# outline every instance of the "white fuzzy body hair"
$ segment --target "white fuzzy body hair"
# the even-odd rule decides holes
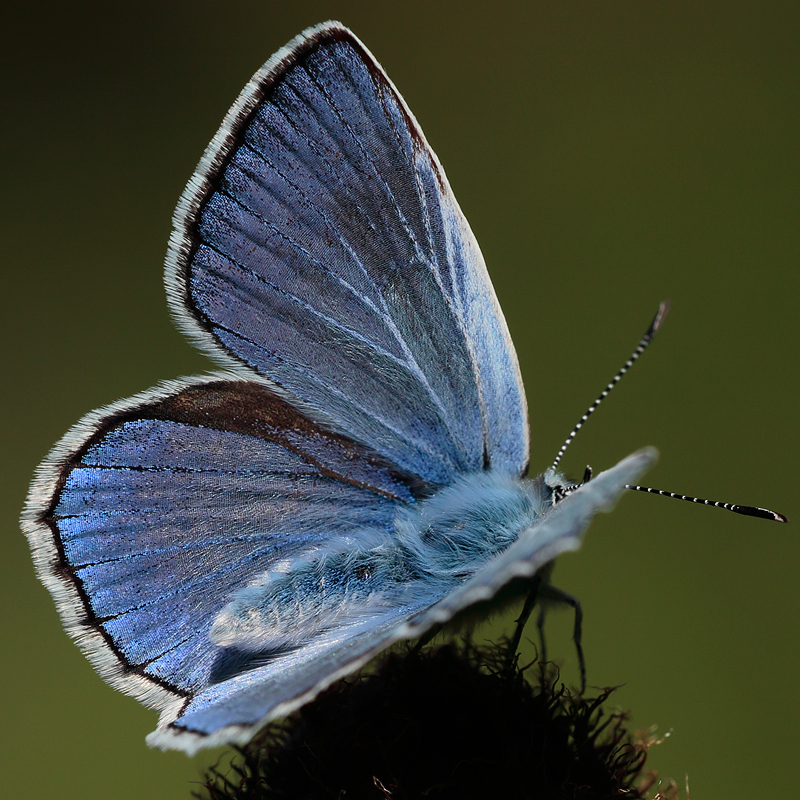
[[[521,480],[513,476],[487,471],[463,476],[433,496],[400,512],[395,522],[395,535],[410,555],[416,571],[427,578],[458,581],[473,574],[492,558],[516,541],[522,531],[533,526],[550,505],[550,490],[539,480]]]
[[[408,579],[407,565],[400,549],[384,530],[363,529],[351,534],[333,536],[323,544],[277,562],[243,588],[237,591],[216,617],[210,632],[211,639],[216,645],[252,651],[298,646],[320,632],[376,610],[390,600],[399,584]]]
[[[210,636],[216,645],[254,651],[295,646],[322,631],[399,604],[413,605],[429,596],[431,601],[467,580],[494,557],[516,541],[550,506],[550,489],[541,480],[525,481],[489,471],[467,475],[434,495],[399,511],[390,530],[364,529],[332,537],[323,544],[279,561],[236,593],[216,617]]]

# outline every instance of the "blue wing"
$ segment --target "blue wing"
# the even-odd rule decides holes
[[[334,540],[388,535],[398,509],[463,473],[487,468],[517,476],[527,468],[528,438],[525,401],[515,355],[480,253],[436,158],[402,99],[363,44],[336,22],[307,31],[269,61],[245,89],[212,143],[179,206],[168,259],[167,286],[173,309],[185,331],[236,373],[165,385],[92,414],[70,431],[39,469],[22,519],[41,578],[55,597],[65,625],[109,683],[163,712],[158,730],[187,734],[232,739],[231,730],[288,710],[405,633],[405,621],[441,600],[442,588],[397,581],[392,601],[333,623],[325,615],[301,646],[269,649],[241,653],[215,643],[213,629],[223,609],[268,570]]]
[[[212,643],[209,633],[214,618],[236,590],[277,562],[294,557],[340,535],[388,531],[399,507],[413,501],[420,484],[359,444],[323,430],[261,384],[226,380],[213,376],[164,386],[90,415],[66,436],[39,470],[22,521],[32,543],[39,573],[57,600],[66,628],[82,645],[102,676],[113,685],[164,711],[250,667],[242,662],[230,665],[231,654]]]
[[[168,258],[167,286],[174,315],[193,339],[229,368],[253,370],[321,423],[371,447],[403,469],[431,483],[447,484],[460,472],[490,468],[519,475],[526,470],[528,458],[527,411],[516,356],[477,243],[453,195],[440,164],[408,108],[375,59],[352,33],[337,23],[326,23],[301,35],[270,60],[248,84],[212,142],[179,205]]]
[[[348,553],[372,547],[377,537],[392,545],[398,516],[433,489],[363,446],[322,428],[258,382],[233,381],[222,375],[171,383],[93,413],[68,433],[38,470],[23,517],[39,575],[57,601],[65,626],[109,683],[162,712],[158,728],[148,739],[153,745],[190,751],[217,744],[247,741],[262,724],[291,711],[398,639],[415,637],[473,603],[488,598],[512,577],[532,574],[561,551],[575,548],[593,512],[613,501],[654,459],[650,452],[639,453],[579,489],[505,551],[471,577],[440,582],[411,574],[392,585],[369,586],[345,617],[325,613],[304,619],[302,603],[290,609],[304,629],[303,641],[287,647],[263,638],[258,649],[219,646],[211,629],[233,597],[275,569],[278,573],[315,550],[343,542]],[[302,591],[313,606],[322,587],[315,584]],[[385,591],[385,602],[374,602]]]
[[[407,588],[401,603],[366,618],[354,619],[346,626],[323,632],[311,643],[238,675],[223,684],[212,685],[187,700],[175,719],[162,719],[158,729],[147,738],[150,744],[166,748],[176,747],[192,752],[201,747],[230,742],[245,743],[265,721],[283,716],[301,705],[338,678],[352,671],[392,643],[404,638],[416,638],[435,624],[448,621],[458,612],[479,601],[490,599],[503,586],[514,578],[529,577],[563,552],[577,549],[592,517],[600,510],[609,511],[629,482],[634,481],[655,462],[656,454],[651,448],[633,454],[572,493],[506,550],[461,584],[444,595],[437,595],[433,586],[423,593],[411,584]]]

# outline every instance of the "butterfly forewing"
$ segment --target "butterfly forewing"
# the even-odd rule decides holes
[[[256,75],[216,136],[182,202],[169,259],[168,284],[179,319],[215,356],[246,364],[330,426],[372,447],[405,470],[431,483],[447,484],[459,473],[488,467],[520,475],[528,461],[528,436],[525,400],[514,351],[477,244],[453,196],[440,165],[407,107],[373,57],[349,31],[332,22],[300,37]]]

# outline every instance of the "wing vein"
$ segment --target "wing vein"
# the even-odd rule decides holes
[[[293,370],[337,397],[384,428],[390,431],[403,441],[438,460],[440,463],[455,467],[452,461],[445,453],[434,451],[428,444],[391,424],[345,394],[334,385],[321,379],[319,376],[293,361],[286,358],[274,351],[266,351],[263,346],[240,333],[218,322],[213,322],[214,328],[221,330],[247,341],[255,348],[264,352],[268,352],[272,358],[287,365]],[[288,392],[287,388],[274,379],[269,379]]]

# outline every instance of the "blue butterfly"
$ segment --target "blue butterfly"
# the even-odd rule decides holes
[[[578,486],[553,470],[528,480],[529,440],[526,402],[516,355],[481,254],[440,165],[405,102],[366,47],[345,27],[331,21],[307,30],[269,60],[249,82],[225,118],[178,204],[167,259],[165,287],[178,326],[224,370],[210,375],[172,381],[91,413],[66,434],[37,470],[23,518],[40,578],[53,594],[65,626],[106,681],[162,713],[149,744],[192,752],[202,747],[245,742],[265,723],[292,711],[396,641],[421,636],[517,577],[533,577],[563,551],[576,549],[593,514],[611,504],[655,460],[654,450],[643,450]]]

